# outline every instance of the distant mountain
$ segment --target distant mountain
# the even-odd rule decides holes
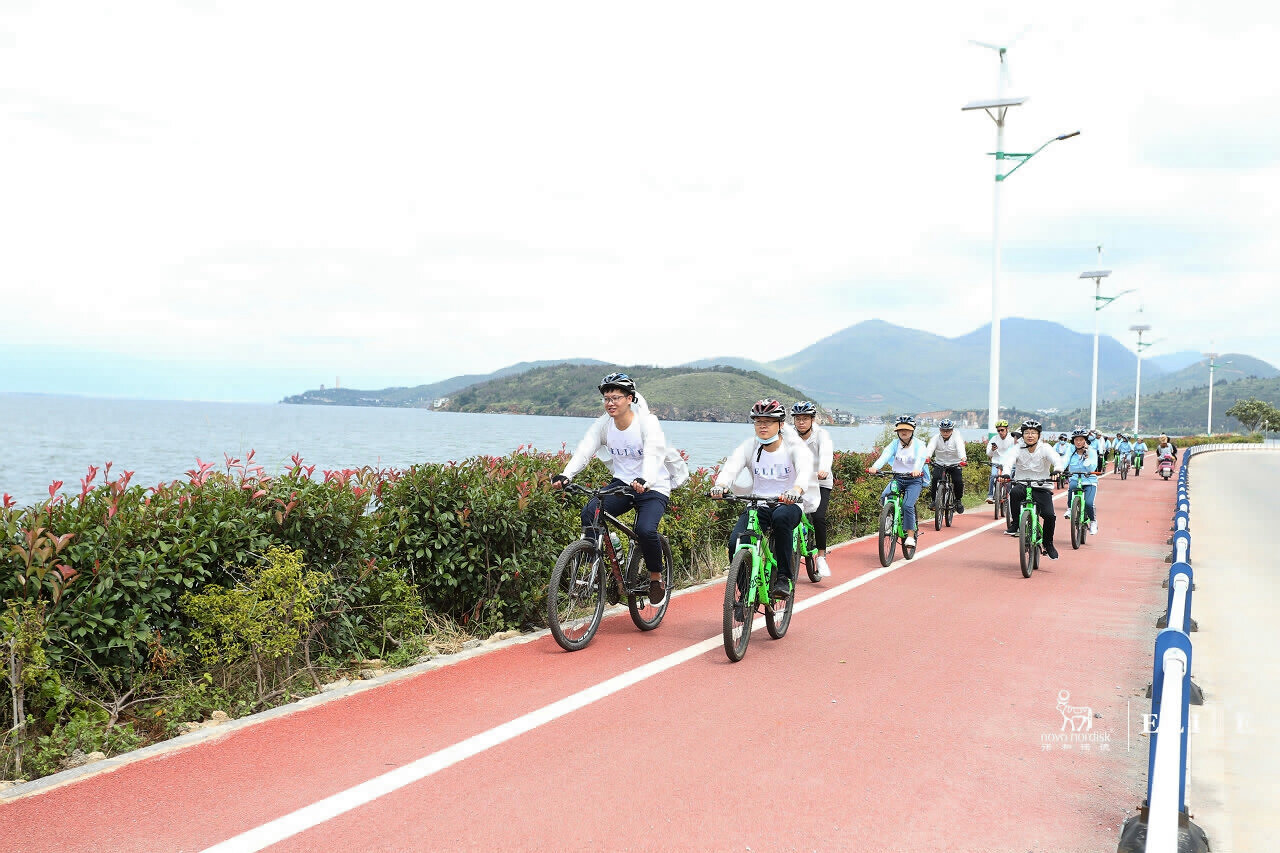
[[[1165,391],[1148,395],[1144,386],[1139,411],[1140,433],[1150,435],[1164,432],[1174,435],[1202,434],[1207,426],[1208,408],[1208,381],[1201,386],[1177,391]],[[1265,379],[1247,378],[1229,382],[1219,380],[1216,368],[1213,401],[1213,428],[1215,433],[1244,431],[1242,425],[1225,414],[1238,400],[1254,398],[1274,406],[1280,406],[1280,376]],[[1128,398],[1098,404],[1097,419],[1099,429],[1112,432],[1132,429],[1134,404],[1132,394]],[[1087,407],[1061,414],[1055,422],[1064,429],[1074,423],[1088,424],[1089,411]]]
[[[435,383],[410,387],[396,387],[373,390],[338,388],[311,390],[284,398],[282,402],[288,404],[302,404],[430,408],[435,400],[449,395],[468,386],[494,379],[523,373],[536,368],[559,364],[590,365],[602,365],[607,363],[594,359],[569,359],[520,362],[483,375],[472,374],[455,376]]]
[[[865,414],[931,411],[943,409],[974,410],[987,408],[990,324],[958,337],[948,338],[928,332],[900,327],[880,320],[868,320],[831,335],[790,356],[764,364],[727,358],[705,359],[693,364],[728,363],[751,368],[793,385],[827,405]],[[1003,407],[1023,409],[1062,408],[1089,402],[1091,389],[1093,335],[1074,332],[1054,322],[1009,317],[1002,322],[1001,369],[1001,402]],[[1108,400],[1131,394],[1136,372],[1136,356],[1112,337],[1104,336],[1099,339],[1099,400]],[[1163,373],[1148,362],[1144,367],[1144,384]]]
[[[1146,373],[1148,362],[1144,360],[1144,372],[1142,384],[1143,395],[1165,391],[1208,386],[1209,379],[1208,358],[1200,358],[1195,362],[1179,370],[1156,377],[1149,382]],[[1265,362],[1247,355],[1229,352],[1218,357],[1215,365],[1214,376],[1215,385],[1222,381],[1232,382],[1251,377],[1265,379],[1280,376],[1280,370]]]
[[[1144,365],[1155,365],[1159,371],[1169,373],[1175,372],[1194,364],[1201,360],[1203,356],[1199,351],[1188,350],[1144,359]]]
[[[751,406],[756,400],[769,397],[789,401],[805,397],[800,391],[762,374],[725,366],[711,368],[622,366],[610,366],[610,370],[626,372],[634,379],[653,412],[663,419],[692,421],[745,422]],[[601,376],[600,367],[561,364],[531,370],[516,376],[501,377],[471,386],[456,393],[445,408],[450,411],[508,413],[593,417],[603,413],[597,386]]]

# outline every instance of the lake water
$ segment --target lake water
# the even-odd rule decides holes
[[[64,492],[78,492],[78,482],[90,464],[114,463],[113,471],[134,470],[133,484],[150,485],[179,478],[200,459],[223,465],[224,453],[243,459],[251,448],[271,476],[280,472],[295,452],[319,470],[370,466],[404,468],[416,463],[458,460],[477,455],[505,455],[523,444],[550,451],[577,446],[590,419],[496,414],[441,413],[418,409],[124,400],[0,393],[0,488],[24,506],[48,497],[49,483],[62,479]],[[748,425],[663,421],[669,443],[689,453],[693,467],[714,465],[751,433]],[[828,428],[837,450],[868,450],[884,428],[880,425]]]

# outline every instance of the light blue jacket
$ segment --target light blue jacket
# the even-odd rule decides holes
[[[926,485],[931,481],[930,468],[924,461],[928,452],[924,442],[913,437],[909,445],[905,448],[897,438],[893,440],[885,447],[880,456],[870,467],[874,471],[893,461],[892,467],[895,474],[910,474],[912,469],[906,460],[910,460],[924,475]]]
[[[1134,452],[1141,454],[1144,454],[1149,450],[1144,440],[1139,440],[1133,447]]]
[[[1079,451],[1073,447],[1068,458],[1067,472],[1073,479],[1080,476],[1082,484],[1096,486],[1098,481],[1096,474],[1098,459],[1097,453],[1091,446],[1086,446],[1083,457]]]
[[[1133,450],[1133,446],[1126,440],[1121,442],[1116,446],[1116,450],[1121,453],[1128,453]]]

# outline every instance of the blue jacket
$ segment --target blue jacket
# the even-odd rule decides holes
[[[1071,476],[1073,481],[1079,476],[1084,485],[1097,485],[1098,480],[1096,474],[1098,455],[1092,447],[1086,446],[1083,457],[1078,449],[1073,448],[1068,459],[1067,471]]]
[[[1119,443],[1116,447],[1117,451],[1121,453],[1128,453],[1133,450],[1133,446],[1126,440]]]

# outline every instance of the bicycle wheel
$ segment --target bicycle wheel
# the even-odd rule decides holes
[[[725,651],[730,661],[737,662],[745,655],[751,632],[756,607],[749,599],[752,580],[752,562],[750,548],[737,550],[731,562],[726,581],[723,618],[723,639]]]
[[[943,521],[945,513],[943,508],[947,499],[945,490],[943,484],[939,483],[935,495],[934,505],[933,506],[935,531],[940,531],[943,525]]]
[[[665,535],[660,535],[662,562],[661,574],[667,594],[656,607],[648,597],[648,587],[649,573],[648,566],[637,543],[631,543],[631,565],[629,570],[624,576],[630,580],[630,590],[627,597],[628,608],[634,624],[642,631],[652,630],[660,624],[671,598],[673,590],[673,575],[672,570],[673,560],[669,543]]]
[[[807,576],[810,581],[816,583],[822,579],[817,565],[815,535],[812,526],[806,526],[805,529],[804,541],[806,554],[803,559]]]
[[[1011,504],[1011,486],[1006,486],[1004,490],[1001,505],[1001,516],[1005,518],[1011,518],[1012,513]]]
[[[892,563],[897,542],[895,523],[894,505],[891,501],[887,501],[882,508],[879,520],[878,537],[879,558],[882,566],[887,567]]]
[[[607,573],[595,543],[587,540],[579,540],[566,547],[558,559],[552,573],[548,591],[548,624],[557,643],[567,651],[577,651],[588,644],[599,627],[605,607],[605,586]]]
[[[1018,533],[1020,569],[1024,578],[1030,578],[1035,566],[1034,561],[1035,557],[1034,553],[1037,547],[1033,542],[1033,533],[1029,511],[1023,511],[1019,523]]]
[[[944,505],[944,511],[945,513],[944,522],[947,527],[951,527],[955,513],[955,509],[954,505],[957,500],[952,485],[948,483],[946,491],[946,501]]]
[[[1082,532],[1082,523],[1083,508],[1080,504],[1079,499],[1073,496],[1071,501],[1070,512],[1071,543],[1073,550],[1078,550],[1083,541]]]
[[[1122,481],[1127,480],[1128,473],[1129,469],[1128,465],[1122,463],[1120,473]]]
[[[791,618],[795,596],[795,579],[799,561],[798,557],[793,551],[792,564],[792,580],[789,585],[789,592],[787,598],[782,600],[781,607],[778,607],[778,602],[770,601],[765,609],[765,618],[767,631],[773,639],[781,639],[787,632]]]
[[[1089,523],[1087,517],[1087,511],[1083,494],[1078,498],[1079,510],[1079,539],[1082,546],[1085,543],[1087,538],[1089,527]]]
[[[1001,484],[997,481],[994,487],[993,494],[995,499],[993,505],[993,518],[998,520],[1002,517],[1003,499]]]

